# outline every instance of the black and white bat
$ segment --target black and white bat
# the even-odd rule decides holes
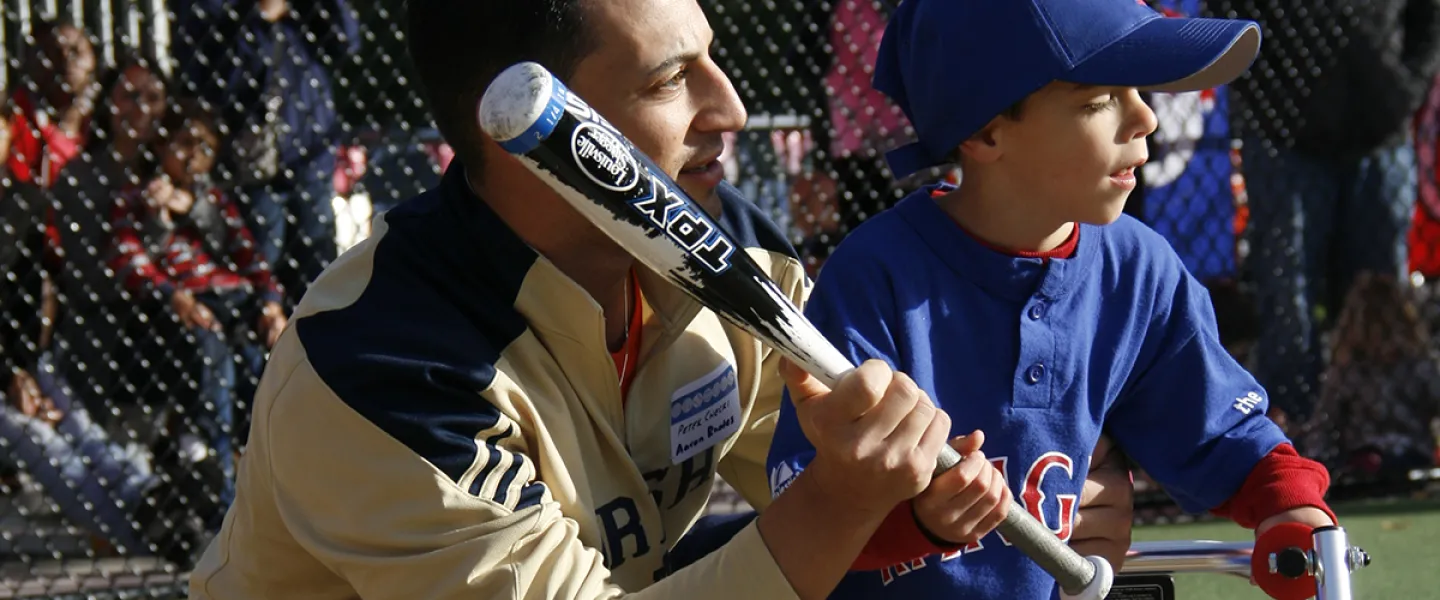
[[[488,87],[478,108],[481,128],[577,210],[640,261],[729,322],[755,336],[832,388],[854,365],[823,336],[733,239],[661,169],[614,127],[545,68],[534,62],[521,62],[505,70]],[[1102,557],[1081,557],[1017,503],[997,530],[1055,577],[1067,599],[1104,599],[1113,579],[1113,569]],[[956,466],[961,456],[947,446],[937,462],[937,474]]]

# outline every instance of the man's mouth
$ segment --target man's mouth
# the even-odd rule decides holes
[[[716,153],[700,161],[689,164],[679,171],[679,175],[691,175],[702,174],[710,171],[718,165],[720,153]]]

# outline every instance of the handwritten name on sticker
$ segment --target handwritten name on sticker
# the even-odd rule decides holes
[[[739,430],[741,413],[736,374],[732,365],[725,363],[703,376],[677,390],[671,400],[671,459],[673,464],[678,464],[726,439]]]

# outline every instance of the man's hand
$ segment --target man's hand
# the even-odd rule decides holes
[[[20,370],[14,374],[8,390],[8,396],[13,407],[22,415],[43,421],[51,425],[56,425],[63,419],[64,413],[60,411],[49,397],[44,394],[38,383],[28,371]]]
[[[287,322],[282,305],[276,302],[267,302],[262,310],[258,325],[259,332],[264,339],[267,348],[273,348],[286,326]]]
[[[289,6],[287,0],[259,0],[259,8],[262,18],[269,22],[276,22],[283,18],[289,11]]]
[[[957,438],[950,443],[963,458],[956,467],[934,478],[928,488],[914,500],[915,515],[924,529],[933,536],[954,546],[967,544],[986,535],[1002,522],[1012,504],[1012,493],[1006,484],[1004,475],[991,464],[980,449],[984,442],[984,432],[977,431],[968,436]]]
[[[1128,464],[1123,454],[1108,437],[1102,436],[1092,454],[1092,465],[1083,486],[1070,546],[1082,556],[1096,555],[1105,558],[1118,573],[1132,543],[1134,489]]]
[[[803,431],[816,450],[815,458],[805,470],[809,477],[830,496],[865,514],[887,515],[895,505],[919,495],[930,483],[937,457],[949,434],[950,420],[907,375],[892,371],[885,363],[871,359],[841,379],[833,391],[787,360],[779,367],[789,389]]]
[[[788,361],[781,360],[780,369],[804,433],[817,451],[814,459],[758,519],[759,532],[796,594],[804,600],[827,598],[896,504],[911,500],[929,485],[937,457],[949,435],[950,419],[933,404],[908,376],[894,372],[881,361],[868,361],[841,379],[833,390]]]
[[[184,325],[191,328],[215,330],[217,326],[216,320],[210,310],[203,304],[197,301],[189,291],[177,289],[171,296],[171,307]]]
[[[7,391],[11,405],[21,414],[28,417],[35,417],[40,413],[43,396],[38,384],[31,374],[24,370],[19,370],[14,373],[9,387]]]

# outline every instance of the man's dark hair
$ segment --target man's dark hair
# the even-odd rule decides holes
[[[483,139],[478,120],[478,104],[487,86],[502,70],[522,60],[540,63],[563,80],[570,78],[581,59],[593,49],[594,37],[585,24],[585,0],[407,0],[406,34],[408,49],[436,125],[463,164],[474,166],[482,159]]]

